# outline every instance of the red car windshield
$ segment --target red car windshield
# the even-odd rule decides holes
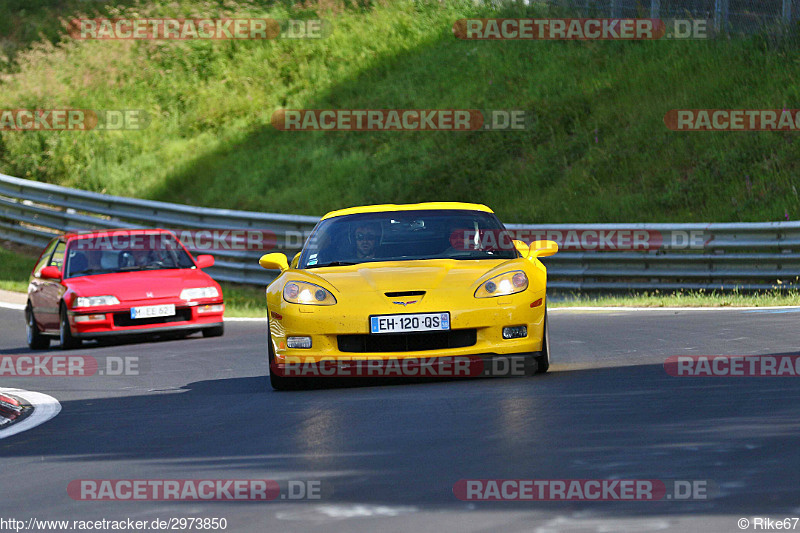
[[[141,234],[105,235],[71,240],[66,255],[65,278],[101,274],[147,270],[175,269],[192,268],[194,264],[190,257],[172,234]]]

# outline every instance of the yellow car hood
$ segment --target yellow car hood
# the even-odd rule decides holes
[[[344,293],[367,292],[383,292],[445,289],[477,286],[478,281],[491,271],[493,274],[522,267],[512,264],[523,260],[458,260],[442,259],[438,260],[361,263],[357,265],[310,269],[299,271],[324,279],[337,290]]]

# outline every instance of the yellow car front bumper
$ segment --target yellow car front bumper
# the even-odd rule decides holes
[[[393,359],[488,355],[530,354],[542,350],[544,331],[545,291],[526,290],[522,293],[494,298],[474,298],[469,307],[456,309],[446,303],[454,301],[443,294],[433,298],[424,298],[410,305],[399,306],[374,293],[364,293],[353,299],[358,305],[342,306],[338,305],[320,306],[286,304],[270,308],[269,324],[276,364],[286,363],[377,359]],[[444,312],[450,313],[450,331],[393,334],[370,334],[369,316]],[[503,327],[526,326],[527,336],[514,339],[504,339]],[[288,348],[287,337],[311,337],[311,348]]]

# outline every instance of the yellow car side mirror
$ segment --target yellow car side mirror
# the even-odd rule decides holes
[[[513,243],[516,249],[521,255],[523,257],[527,257],[529,253],[529,247],[524,241],[518,240],[513,240]]]
[[[262,268],[270,270],[279,270],[283,271],[288,269],[289,265],[287,261],[287,256],[282,253],[277,252],[264,255],[259,259],[259,263]]]
[[[559,247],[557,242],[548,240],[532,241],[527,257],[528,259],[552,256],[558,252]]]

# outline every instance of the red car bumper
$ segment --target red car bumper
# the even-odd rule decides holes
[[[84,339],[109,336],[132,334],[148,334],[175,331],[198,330],[223,325],[224,305],[222,301],[192,305],[187,305],[185,300],[175,304],[175,314],[170,316],[137,319],[131,318],[130,307],[121,307],[115,306],[113,310],[94,308],[74,310],[68,313],[73,336]]]

